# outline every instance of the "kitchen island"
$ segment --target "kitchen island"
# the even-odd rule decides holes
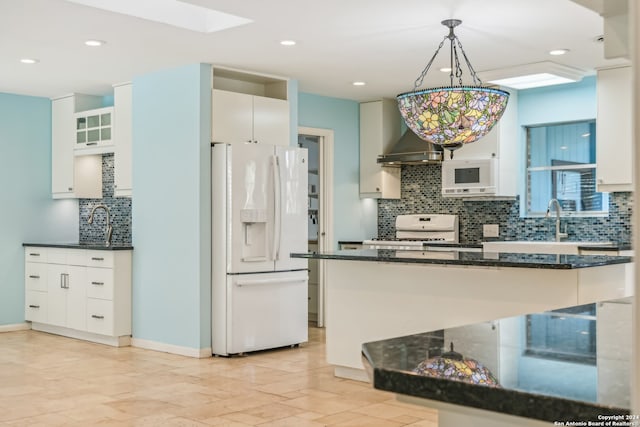
[[[335,376],[367,381],[361,358],[361,347],[363,343],[428,331],[448,328],[505,317],[625,297],[633,292],[625,282],[625,264],[632,261],[631,257],[591,255],[567,255],[521,254],[469,251],[462,247],[436,250],[357,250],[291,254],[292,257],[319,259],[326,263],[326,327],[327,361],[335,366]]]
[[[375,388],[396,393],[399,400],[438,408],[440,427],[471,425],[478,427],[565,425],[638,425],[639,420],[630,416],[631,351],[630,347],[632,307],[631,298],[627,298],[502,319],[363,344],[362,352],[372,384]],[[614,420],[619,424],[605,423]]]

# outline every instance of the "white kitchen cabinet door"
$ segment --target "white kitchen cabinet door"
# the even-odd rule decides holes
[[[288,101],[279,99],[215,89],[212,92],[212,142],[229,144],[242,143],[258,143],[275,145],[288,146],[290,141],[290,114]]]
[[[253,141],[253,131],[252,127],[253,117],[253,96],[246,94],[214,89],[212,91],[212,142],[229,144],[240,143],[247,143]]]
[[[401,186],[400,179],[401,169],[397,167],[384,167],[377,163],[377,156],[388,153],[400,137],[400,118],[396,101],[389,99],[360,103],[360,197],[367,198],[400,199],[401,195]]]
[[[86,330],[86,268],[82,266],[71,266],[59,264],[49,264],[47,272],[47,302],[48,310],[47,323],[58,326],[79,330]]]
[[[67,302],[66,281],[67,265],[47,264],[47,302],[48,310],[47,323],[52,325],[66,327],[67,325]]]
[[[631,113],[632,109],[631,73],[631,67],[622,67],[609,69],[599,70],[597,76],[597,88],[596,157],[596,176],[597,192],[633,191],[633,165]]]
[[[253,96],[253,140],[257,143],[285,146],[289,146],[290,138],[290,119],[289,102],[286,100],[257,96]]]
[[[64,198],[102,198],[102,172],[101,163],[96,163],[94,159],[81,161],[76,159],[74,154],[76,134],[75,112],[87,110],[99,107],[102,101],[100,97],[78,94],[74,94],[52,100],[52,195],[53,199]]]
[[[74,165],[73,142],[75,136],[73,118],[75,111],[75,106],[74,95],[66,97],[52,100],[52,191],[54,198],[59,197],[73,197],[74,183]]]
[[[114,193],[116,197],[131,197],[132,193],[132,85],[129,83],[114,86],[114,120],[116,124],[114,128],[114,142],[115,146],[114,157]]]

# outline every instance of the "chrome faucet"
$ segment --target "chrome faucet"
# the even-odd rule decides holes
[[[95,206],[92,210],[89,216],[88,221],[89,225],[93,223],[94,214],[97,209],[100,208],[104,209],[106,213],[106,240],[105,242],[106,246],[110,246],[112,237],[113,228],[110,221],[110,212],[108,207],[104,204],[100,204]]]
[[[547,218],[550,216],[550,212],[552,205],[555,205],[556,221],[555,241],[560,242],[562,238],[567,238],[568,234],[566,232],[566,225],[565,228],[565,232],[561,232],[561,225],[560,221],[561,213],[561,206],[559,202],[556,198],[552,198],[549,202],[545,217]]]

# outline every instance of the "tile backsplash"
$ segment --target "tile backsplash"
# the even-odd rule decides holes
[[[114,197],[114,154],[104,154],[102,157],[102,183],[103,199],[79,199],[79,238],[80,242],[102,242],[106,239],[105,231],[106,213],[101,209],[95,212],[93,224],[88,224],[88,219],[91,211],[95,205],[103,204],[109,207],[113,230],[112,243],[131,244],[132,240],[131,226],[132,218],[132,199],[127,197]]]
[[[553,240],[555,231],[555,218],[520,218],[520,199],[508,200],[464,201],[460,198],[442,198],[441,193],[441,165],[402,166],[402,198],[398,200],[386,199],[378,199],[378,233],[380,238],[390,238],[395,236],[395,219],[397,215],[404,214],[430,213],[453,214],[459,215],[460,227],[460,243],[469,244],[482,242],[482,224],[499,224],[500,240]],[[631,240],[632,193],[628,192],[610,193],[609,215],[605,217],[562,218],[562,226],[567,225],[568,240],[593,241],[614,241],[628,244]]]

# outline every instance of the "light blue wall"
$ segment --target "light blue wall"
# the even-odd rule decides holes
[[[24,322],[24,259],[22,242],[63,241],[78,241],[78,201],[70,200],[55,201],[51,199],[51,103],[49,99],[0,93],[0,184],[0,268],[0,325],[14,324]]]
[[[194,64],[156,72],[135,78],[133,82],[133,242],[134,248],[133,275],[133,338],[196,349],[210,347],[210,141],[210,65]]]
[[[377,204],[375,199],[359,199],[359,105],[356,101],[326,97],[307,93],[299,93],[298,100],[298,126],[321,128],[334,130],[334,213],[334,240],[361,240],[377,236]]]

